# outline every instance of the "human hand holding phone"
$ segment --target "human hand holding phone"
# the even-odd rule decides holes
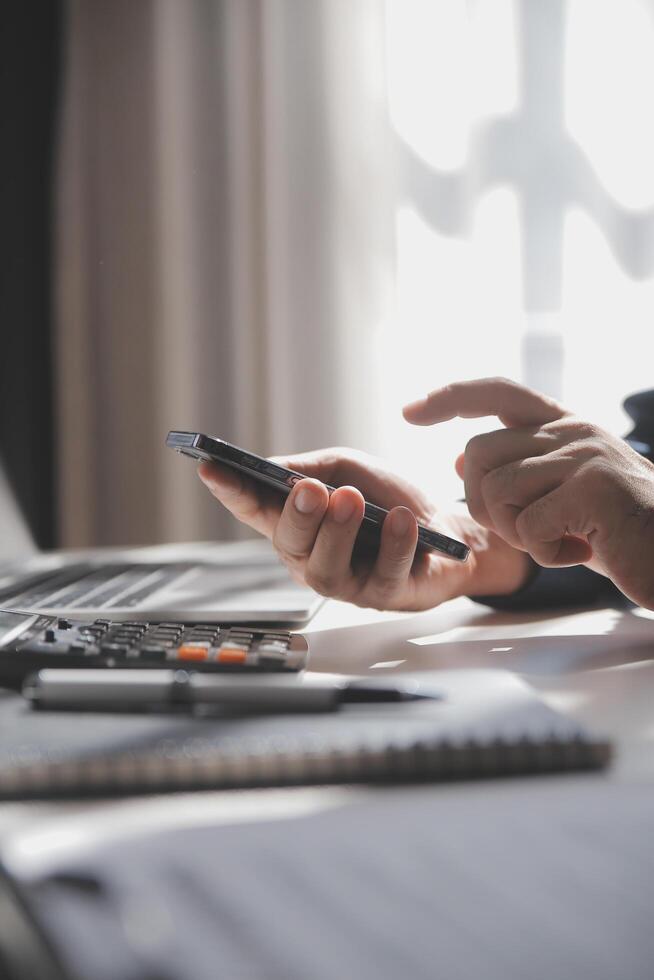
[[[286,499],[239,472],[220,464],[202,463],[197,471],[214,496],[238,519],[270,539],[293,576],[323,595],[348,601],[360,606],[396,610],[419,610],[429,608],[457,595],[509,594],[519,588],[527,578],[531,567],[528,557],[466,516],[439,514],[436,508],[420,491],[364,454],[342,449],[327,449],[287,458],[276,457],[272,462],[307,475],[297,482]],[[434,552],[416,551],[418,520],[462,541],[472,549],[466,563],[455,562]],[[364,497],[390,510],[382,527],[378,552],[372,554],[354,546],[364,513]],[[338,487],[330,495],[325,485]]]

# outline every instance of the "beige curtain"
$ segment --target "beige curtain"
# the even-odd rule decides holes
[[[119,0],[70,0],[68,21],[67,72],[61,122],[57,234],[57,273],[60,535],[62,545],[125,544],[234,536],[235,524],[213,503],[187,463],[163,447],[168,428],[204,429],[268,455],[346,441],[374,448],[375,425],[365,406],[373,404],[374,338],[389,302],[392,264],[392,201],[384,79],[381,0]]]

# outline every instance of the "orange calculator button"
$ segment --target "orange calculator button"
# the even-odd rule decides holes
[[[179,647],[177,651],[177,658],[181,660],[185,660],[200,661],[208,659],[209,651],[206,646],[187,644]]]
[[[234,647],[222,646],[218,652],[217,658],[218,662],[235,664],[244,663],[247,657],[247,651],[238,647]]]

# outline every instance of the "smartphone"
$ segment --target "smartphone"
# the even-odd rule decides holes
[[[296,483],[306,477],[302,474],[286,468],[217,438],[200,433],[181,431],[169,431],[165,444],[180,453],[201,461],[217,462],[242,472],[252,479],[265,484],[285,495],[289,494]],[[458,561],[465,561],[468,557],[470,549],[463,543],[422,525],[418,525],[418,547],[422,550],[432,550]],[[365,507],[362,530],[367,538],[371,537],[378,543],[382,525],[389,511],[383,508],[365,501]],[[327,490],[331,493],[335,488],[327,485]]]

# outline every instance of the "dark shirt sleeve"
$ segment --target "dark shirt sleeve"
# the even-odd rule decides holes
[[[626,605],[630,602],[609,579],[582,566],[563,568],[542,568],[534,563],[533,575],[521,589],[509,596],[495,596],[473,597],[476,601],[500,610],[536,610],[555,607],[598,604],[607,605]],[[639,453],[654,463],[654,389],[629,396],[623,406],[635,425],[625,440]]]
[[[600,604],[605,605],[631,605],[626,598],[609,579],[582,566],[577,566],[562,568],[541,568],[535,564],[534,573],[525,586],[511,595],[476,597],[471,597],[476,601],[500,610],[520,611],[535,610],[557,607]]]

